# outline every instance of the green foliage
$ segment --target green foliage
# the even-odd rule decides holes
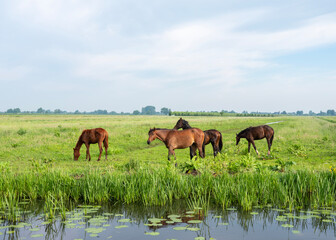
[[[25,129],[21,128],[17,131],[17,134],[21,136],[27,133],[27,131]]]
[[[295,156],[300,157],[307,158],[307,151],[305,147],[299,144],[294,144],[288,148],[288,152],[295,155]]]
[[[285,161],[278,159],[277,161],[276,159],[276,164],[272,166],[269,166],[269,169],[273,171],[283,172],[287,171],[290,167],[296,164],[294,161]]]
[[[254,172],[261,169],[261,165],[252,154],[249,154],[244,156],[240,159],[234,160],[229,161],[227,168],[230,173],[252,172]]]

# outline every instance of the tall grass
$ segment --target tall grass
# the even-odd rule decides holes
[[[171,204],[178,199],[193,200],[198,199],[217,204],[224,208],[234,205],[250,211],[253,206],[270,204],[274,206],[294,208],[325,206],[330,206],[334,203],[336,196],[336,174],[331,172],[319,172],[303,171],[283,173],[270,172],[250,173],[242,173],[234,175],[224,174],[214,177],[209,171],[197,176],[183,175],[176,169],[167,167],[163,169],[142,168],[130,174],[110,173],[101,174],[97,171],[87,171],[83,177],[77,179],[67,172],[55,171],[46,171],[42,173],[35,173],[18,175],[9,173],[5,178],[0,178],[0,191],[3,204],[6,208],[15,207],[19,199],[29,199],[33,201],[39,199],[45,200],[54,206],[58,202],[64,202],[68,201],[90,203],[118,202],[127,203],[140,203],[146,205],[162,205]]]

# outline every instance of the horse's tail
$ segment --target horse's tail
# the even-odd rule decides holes
[[[205,134],[204,134],[202,146],[203,157],[205,157]]]
[[[221,152],[223,145],[222,139],[222,135],[220,132],[219,146],[219,152]]]
[[[106,148],[108,148],[108,134],[106,131],[105,137],[103,141],[105,149]]]
[[[273,129],[273,133],[270,139],[270,140],[271,146],[273,141],[274,135],[274,131]]]

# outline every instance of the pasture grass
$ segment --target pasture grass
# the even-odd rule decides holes
[[[206,145],[206,158],[189,159],[189,149],[175,150],[177,167],[167,160],[168,151],[162,142],[156,140],[147,146],[148,131],[150,127],[172,128],[179,117],[157,116],[143,116],[39,115],[0,115],[0,202],[2,209],[12,213],[13,220],[18,203],[23,200],[35,201],[41,199],[46,201],[45,213],[51,218],[56,214],[53,209],[58,208],[65,217],[66,207],[68,202],[82,203],[120,202],[127,203],[140,203],[146,205],[159,205],[172,204],[175,200],[184,199],[191,205],[206,205],[211,202],[226,208],[234,205],[250,211],[254,205],[270,205],[291,208],[330,206],[335,203],[336,175],[335,167],[336,118],[300,117],[185,117],[191,126],[203,129],[217,129],[223,133],[223,149],[221,154],[214,159],[211,145]],[[109,132],[108,160],[95,161],[98,157],[98,145],[91,145],[90,149],[92,158],[90,162],[85,160],[85,145],[81,150],[81,155],[78,161],[73,161],[73,149],[83,129],[103,127]],[[251,146],[251,153],[247,154],[247,142],[243,138],[238,146],[235,145],[235,134],[247,127],[276,122],[271,125],[276,131],[270,157],[267,154],[267,144],[265,139],[256,141],[256,145],[261,155],[257,156]]]

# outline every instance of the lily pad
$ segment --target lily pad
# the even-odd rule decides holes
[[[258,215],[260,213],[256,212],[252,212],[249,214],[254,215]]]
[[[33,238],[43,237],[45,235],[43,234],[34,234],[30,236]]]
[[[32,228],[28,230],[34,232],[35,231],[39,231],[41,229],[39,228]]]
[[[125,228],[129,227],[126,225],[118,225],[120,226],[115,226],[116,229]]]
[[[147,232],[144,234],[149,235],[156,236],[161,234],[158,232]]]
[[[293,228],[294,226],[290,224],[283,224],[280,226],[287,228]]]
[[[185,230],[188,228],[186,227],[174,227],[173,230],[178,230],[176,231]]]
[[[202,223],[202,221],[200,220],[191,220],[187,222],[191,224]]]
[[[201,229],[199,228],[187,228],[187,230],[192,231],[199,231]]]
[[[301,232],[297,230],[292,230],[292,233],[295,234],[299,234]]]
[[[124,222],[122,223],[130,222],[130,219],[121,219],[117,221],[120,222]]]

